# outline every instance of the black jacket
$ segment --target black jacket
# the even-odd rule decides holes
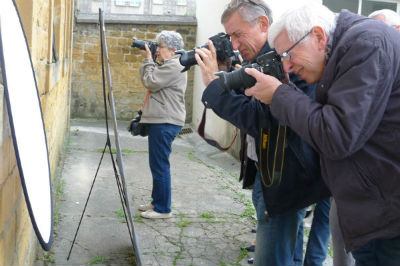
[[[343,235],[346,249],[350,251],[364,245],[373,239],[392,238],[400,235],[400,33],[379,21],[363,17],[343,10],[339,15],[333,38],[331,54],[317,88],[315,102],[285,85],[278,87],[270,105],[273,115],[291,127],[320,154],[322,174],[336,201],[339,221]]]
[[[268,187],[263,184],[263,195],[267,211],[270,216],[284,213],[288,211],[302,208],[307,206],[329,196],[330,194],[321,177],[318,156],[309,145],[300,139],[293,131],[288,128],[287,133],[284,164],[281,185]],[[260,142],[260,129],[265,123],[265,118],[270,117],[271,126],[270,145],[274,146],[273,140],[277,132],[279,121],[271,117],[269,111],[268,107],[257,100],[253,100],[244,95],[234,91],[228,92],[223,89],[220,83],[219,78],[210,83],[204,92],[202,97],[202,101],[207,108],[211,108],[217,115],[231,123],[243,131],[255,138],[257,146]],[[310,93],[313,93],[313,87],[306,86],[304,81],[296,80],[296,83],[304,90]],[[272,163],[274,150],[272,147],[269,158]],[[267,44],[260,55],[270,50]]]

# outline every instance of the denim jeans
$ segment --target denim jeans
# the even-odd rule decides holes
[[[149,127],[148,143],[149,157],[149,163],[153,179],[152,198],[152,203],[156,212],[163,213],[171,213],[171,182],[169,158],[171,151],[172,142],[178,134],[182,126],[180,126],[169,124],[150,124]]]
[[[400,236],[394,238],[390,239],[376,239],[371,241],[367,244],[351,252],[356,262],[356,266],[367,266],[371,265],[378,266],[396,266],[400,265]]]
[[[282,265],[286,266],[302,264],[302,258],[295,257],[300,253],[302,255],[302,243],[300,246],[300,250],[296,252],[296,248],[298,248],[297,241],[303,241],[302,238],[298,240],[300,225],[301,225],[306,212],[305,208],[295,211],[291,211],[282,215],[270,217],[266,221],[265,210],[265,206],[259,172],[257,172],[253,189],[252,198],[256,210],[258,223],[256,237],[256,247],[254,261],[254,265],[263,266],[272,265],[277,266]]]
[[[314,210],[314,215],[309,235],[303,266],[322,266],[326,258],[329,243],[330,233],[329,219],[330,205],[330,198],[327,198],[317,203]]]

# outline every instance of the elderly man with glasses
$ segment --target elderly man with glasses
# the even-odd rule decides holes
[[[279,121],[270,116],[269,108],[258,100],[247,97],[243,94],[243,88],[230,92],[225,92],[218,79],[214,74],[218,69],[216,53],[213,44],[209,41],[209,50],[205,48],[196,50],[196,58],[202,72],[204,82],[207,87],[203,94],[202,100],[206,107],[211,109],[222,118],[228,121],[248,134],[244,143],[248,145],[245,151],[250,159],[243,162],[242,167],[246,167],[246,173],[240,173],[245,176],[244,184],[251,178],[250,184],[254,183],[253,194],[253,202],[256,208],[258,223],[254,264],[263,266],[272,265],[303,265],[303,239],[302,221],[305,215],[305,207],[318,201],[315,217],[305,258],[304,265],[322,265],[326,255],[329,237],[329,193],[321,177],[318,158],[313,150],[292,131]],[[253,63],[257,57],[271,51],[267,43],[269,28],[272,21],[271,11],[264,1],[242,1],[232,0],[221,16],[221,21],[225,28],[226,33],[230,35],[233,49],[239,50],[246,63]],[[306,86],[304,81],[296,80],[296,84],[312,97],[314,87]],[[265,151],[264,156],[261,155],[260,149]],[[248,168],[255,167],[253,172]]]
[[[336,202],[339,221],[347,251],[351,251],[356,261],[356,265],[400,265],[400,114],[400,35],[395,29],[377,21],[343,10],[337,15],[322,5],[313,3],[288,11],[270,28],[269,41],[279,54],[286,56],[283,62],[285,71],[298,74],[309,83],[317,83],[316,100],[310,99],[290,86],[283,84],[275,78],[250,69],[245,71],[257,79],[256,85],[246,91],[246,95],[252,95],[269,105],[272,114],[289,126],[316,149],[320,155],[322,174]],[[294,47],[294,43],[305,35],[309,35]]]

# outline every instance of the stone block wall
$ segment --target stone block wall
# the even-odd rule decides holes
[[[73,1],[67,0],[16,0],[17,5],[26,35],[31,55],[39,93],[47,138],[51,172],[54,182],[54,176],[69,124],[70,96],[70,89],[72,58]],[[25,202],[18,171],[10,129],[9,120],[5,103],[3,87],[0,85],[0,265],[33,265],[39,247],[37,239],[34,233]],[[55,41],[53,46],[53,35]]]
[[[139,50],[131,47],[133,37],[142,40],[151,41],[155,40],[157,33],[163,30],[173,30],[178,32],[182,35],[185,45],[184,49],[188,50],[195,47],[196,30],[196,25],[166,25],[161,23],[157,24],[136,24],[131,22],[129,23],[106,23],[105,27],[108,53],[109,57],[111,74],[112,85],[114,93],[117,119],[126,120],[130,120],[136,115],[134,111],[138,110],[143,104],[145,97],[146,91],[140,80],[139,70],[143,58],[142,57]],[[76,23],[74,30],[73,65],[72,90],[72,98],[71,115],[74,117],[97,118],[104,118],[103,81],[102,83],[100,33],[99,26],[94,23]],[[192,115],[193,83],[193,69],[188,72],[188,85],[186,93],[186,106],[187,116],[186,121],[191,123]]]

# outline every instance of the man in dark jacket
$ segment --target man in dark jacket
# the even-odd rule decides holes
[[[292,131],[270,116],[268,108],[257,100],[252,100],[239,91],[226,92],[213,73],[218,70],[214,45],[209,41],[210,50],[204,49],[195,51],[203,58],[196,55],[197,61],[201,68],[204,82],[207,87],[203,94],[202,100],[206,107],[212,109],[218,115],[236,126],[255,139],[255,155],[248,154],[254,160],[258,161],[258,169],[253,192],[253,201],[257,210],[258,228],[255,261],[255,265],[302,265],[302,247],[303,241],[301,226],[305,211],[305,207],[322,199],[329,197],[329,192],[326,188],[320,175],[318,159],[315,152]],[[267,41],[269,24],[271,20],[270,11],[262,1],[231,1],[221,19],[227,33],[231,36],[232,46],[240,51],[246,61],[254,61],[257,57],[270,51]],[[322,240],[322,258],[318,261],[310,261],[310,265],[321,265],[325,258],[329,236],[329,198],[328,205],[322,225],[323,230],[315,228],[317,236]],[[259,150],[261,141],[265,134],[259,133],[261,129],[269,130],[268,148],[266,154],[260,154]],[[280,132],[280,140],[284,141],[287,146],[283,146],[282,157],[278,158],[279,164],[275,164],[276,144]],[[314,88],[306,86],[305,82],[297,79],[297,84],[309,94],[313,92]],[[312,244],[307,252],[305,264],[307,265],[307,253],[317,246]],[[265,209],[267,210],[269,218],[265,219]],[[285,134],[278,128],[287,129]],[[321,256],[314,253],[313,258]]]
[[[271,113],[293,129],[319,152],[323,177],[331,191],[336,202],[339,221],[347,251],[352,251],[358,265],[400,265],[400,114],[400,35],[395,29],[375,20],[356,15],[345,10],[336,15],[323,5],[310,4],[286,12],[270,29],[269,43],[274,46],[283,59],[285,71],[298,74],[309,83],[318,82],[315,101],[272,77],[253,70],[245,71],[257,79],[256,85],[245,92],[270,105]]]

